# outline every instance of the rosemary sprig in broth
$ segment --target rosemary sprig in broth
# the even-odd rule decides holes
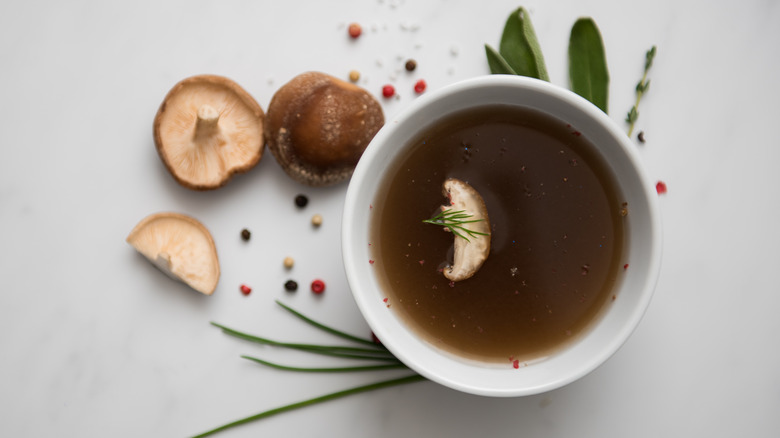
[[[483,221],[483,219],[471,219],[473,215],[465,213],[465,210],[460,210],[454,211],[451,209],[446,209],[430,219],[423,220],[422,222],[425,223],[443,226],[451,231],[451,232],[467,241],[471,241],[459,231],[459,230],[471,237],[486,236],[489,234],[471,230],[464,225],[468,224]]]

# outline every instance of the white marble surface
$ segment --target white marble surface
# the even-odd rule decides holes
[[[238,358],[248,352],[288,363],[308,359],[288,352],[264,349],[227,337],[208,324],[212,320],[291,341],[329,341],[328,337],[303,326],[273,305],[278,298],[315,317],[358,334],[368,330],[348,291],[340,260],[339,225],[346,184],[320,190],[303,187],[286,178],[269,153],[255,170],[213,193],[195,193],[178,186],[160,163],[151,138],[151,120],[166,91],[177,81],[195,73],[217,73],[238,80],[265,109],[276,88],[298,73],[315,69],[345,78],[351,68],[363,72],[363,85],[377,96],[383,83],[394,82],[402,99],[382,102],[389,116],[413,99],[412,83],[426,78],[430,90],[488,72],[482,44],[496,45],[506,16],[519,2],[356,0],[339,2],[217,1],[120,2],[56,1],[2,2],[0,15],[0,290],[0,435],[6,437],[87,437],[188,436],[254,412],[392,375],[297,375],[263,368]],[[780,3],[773,1],[634,1],[527,1],[554,83],[565,86],[568,33],[577,16],[592,15],[604,36],[612,79],[610,115],[619,122],[630,107],[646,49],[659,46],[650,91],[641,105],[638,128],[646,132],[647,144],[637,146],[652,178],[665,181],[670,191],[662,199],[666,252],[656,295],[641,325],[625,346],[603,366],[580,381],[547,394],[515,399],[493,399],[459,393],[428,382],[361,395],[282,415],[229,431],[220,436],[478,436],[593,437],[725,436],[776,437],[780,431],[780,317],[778,198],[780,63]],[[144,215],[163,210],[185,212],[202,220],[214,234],[222,264],[222,279],[212,298],[199,295],[161,275],[124,242],[127,233]],[[326,280],[328,288],[323,297],[315,298],[305,288],[315,276]],[[357,41],[348,41],[345,25],[352,20],[362,23],[366,33]],[[308,193],[312,203],[301,213],[291,203],[298,192]],[[303,285],[296,295],[285,294],[281,285],[290,275]],[[408,56],[418,60],[419,69],[411,75],[399,70]],[[324,226],[314,232],[307,222],[315,211],[324,215]],[[297,265],[289,275],[280,264],[285,255],[295,256]],[[238,237],[244,226],[255,232],[249,244]],[[242,282],[255,288],[247,298],[237,290]]]

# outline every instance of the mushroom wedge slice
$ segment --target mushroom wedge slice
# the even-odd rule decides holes
[[[206,295],[210,295],[214,292],[220,276],[220,269],[215,244],[209,231],[196,219],[182,214],[165,212],[150,215],[137,224],[125,240],[156,266],[171,277],[188,285],[193,289]]]
[[[262,157],[264,142],[263,132],[264,112],[255,99],[236,83],[228,78],[214,75],[199,75],[182,80],[171,89],[160,106],[154,121],[154,141],[161,159],[174,178],[183,186],[196,190],[209,190],[219,188],[228,182],[234,174],[246,172],[256,165]]]
[[[478,192],[466,182],[453,178],[448,178],[443,185],[443,193],[450,201],[450,205],[441,206],[442,212],[448,211],[459,214],[464,222],[460,227],[444,228],[453,232],[454,244],[454,257],[452,265],[444,268],[443,273],[446,278],[452,281],[461,281],[472,277],[479,270],[486,260],[489,254],[491,241],[489,216],[484,201]]]

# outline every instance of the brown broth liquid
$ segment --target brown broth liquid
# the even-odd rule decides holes
[[[531,110],[503,107],[486,107],[446,117],[413,142],[417,145],[392,167],[373,206],[372,257],[387,297],[386,304],[422,337],[442,349],[461,356],[487,362],[505,361],[509,358],[527,361],[544,357],[574,339],[590,325],[613,296],[613,287],[622,268],[623,223],[618,191],[610,172],[591,144],[572,127],[559,120]],[[439,226],[421,223],[436,214],[447,199],[442,195],[442,183],[451,176],[467,182],[481,194],[487,207],[492,230],[490,257],[472,278],[451,284],[439,270],[452,261],[453,235]]]

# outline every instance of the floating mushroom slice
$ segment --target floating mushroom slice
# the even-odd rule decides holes
[[[481,196],[474,188],[465,182],[454,178],[448,178],[443,185],[443,193],[450,201],[451,205],[442,206],[442,211],[447,210],[460,211],[469,216],[468,221],[475,221],[464,225],[468,229],[479,234],[471,236],[464,235],[464,231],[460,231],[461,237],[454,233],[454,255],[453,264],[443,270],[444,277],[452,281],[460,281],[470,278],[481,268],[490,253],[490,224],[487,209]]]
[[[177,181],[184,186],[196,190],[216,189],[228,182],[234,174],[246,172],[256,165],[262,157],[264,112],[258,104],[244,89],[228,78],[212,75],[199,75],[182,80],[171,89],[160,106],[154,121],[154,138],[157,150],[166,167]]]
[[[360,87],[320,72],[308,72],[297,76],[280,88],[273,97],[269,105],[265,125],[265,134],[269,149],[286,173],[294,179],[309,186],[321,186],[335,184],[350,177],[363,152],[376,133],[384,125],[384,116],[380,105],[372,95]]]
[[[191,217],[176,213],[157,213],[147,217],[137,224],[125,240],[161,270],[173,278],[183,282],[195,290],[207,295],[212,295],[220,278],[220,269],[216,249],[211,234],[200,222]]]

